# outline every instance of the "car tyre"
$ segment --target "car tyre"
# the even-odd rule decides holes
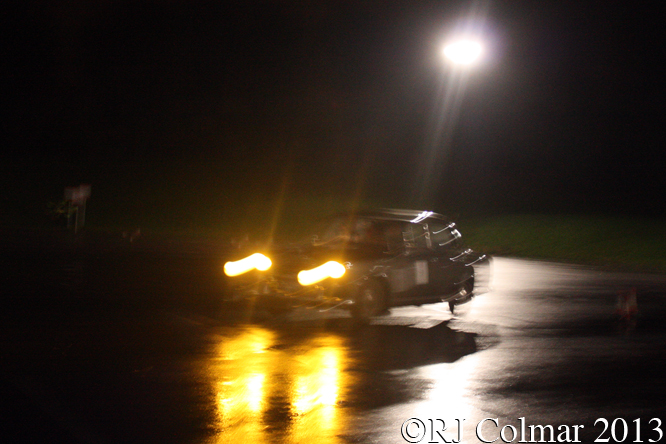
[[[454,314],[455,312],[456,301],[460,301],[461,304],[468,301],[470,296],[473,292],[474,288],[474,278],[472,277],[465,282],[459,293],[459,298],[448,301],[448,305],[451,313]]]
[[[373,280],[369,280],[359,288],[354,304],[351,309],[351,314],[356,320],[363,321],[367,321],[372,317],[377,315],[386,310],[386,292],[379,282]]]

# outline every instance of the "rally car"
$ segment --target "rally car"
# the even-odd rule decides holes
[[[415,305],[447,301],[452,312],[456,305],[472,297],[475,283],[475,265],[487,260],[486,256],[465,248],[455,223],[443,216],[430,211],[396,210],[376,210],[341,214],[327,219],[303,241],[251,252],[239,253],[224,265],[224,271],[229,280],[230,294],[237,299],[251,299],[269,311],[284,311],[298,306],[348,309],[355,318],[365,320],[396,306]]]

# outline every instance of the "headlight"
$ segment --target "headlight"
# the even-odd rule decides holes
[[[237,276],[247,272],[253,269],[264,271],[268,270],[272,264],[271,260],[266,256],[260,253],[256,253],[238,261],[231,261],[224,264],[224,271],[227,276]]]
[[[336,279],[341,277],[345,274],[346,268],[341,264],[334,261],[330,261],[311,270],[304,270],[299,272],[297,277],[300,284],[304,286],[311,285],[330,277]]]

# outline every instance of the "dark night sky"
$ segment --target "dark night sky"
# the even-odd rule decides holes
[[[153,219],[192,220],[204,224],[266,206],[275,209],[279,198],[346,202],[357,195],[368,201],[457,213],[526,211],[664,214],[663,135],[663,18],[650,2],[488,0],[477,2],[420,0],[199,2],[179,0],[129,1],[64,2],[13,2],[4,17],[2,96],[4,101],[2,171],[8,219],[22,219],[61,197],[63,186],[91,182],[99,219],[124,223]],[[469,71],[458,115],[443,145],[428,145],[437,126],[437,98],[451,69],[437,53],[444,36],[459,25],[471,23],[481,29],[488,46],[483,62]],[[428,198],[417,198],[416,185],[431,154],[436,173],[428,187],[435,191]]]

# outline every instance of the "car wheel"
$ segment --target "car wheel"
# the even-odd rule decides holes
[[[386,309],[386,296],[384,288],[376,281],[370,280],[360,287],[354,303],[351,309],[351,313],[354,318],[358,320],[366,321],[371,317],[377,315]]]
[[[460,301],[460,303],[466,302],[473,291],[474,287],[474,281],[473,277],[466,281],[460,291],[457,299],[453,299],[448,302],[449,308],[452,314],[455,312],[456,301]]]
[[[469,297],[473,293],[474,287],[474,277],[471,277],[471,278],[467,280],[463,286],[463,290],[460,294],[464,294],[465,297]]]

